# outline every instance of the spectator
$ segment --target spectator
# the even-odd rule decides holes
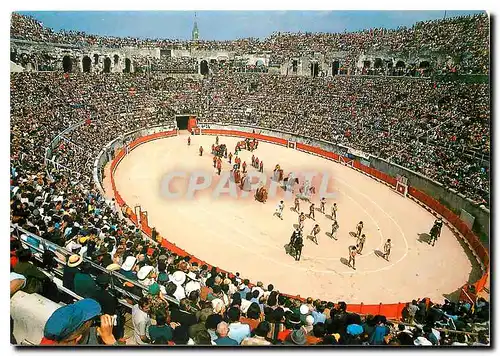
[[[84,344],[89,345],[96,345],[100,344],[99,339],[106,345],[117,345],[117,344],[112,332],[113,325],[111,316],[105,314],[100,316],[100,326],[96,328],[92,326],[93,319],[101,314],[101,310],[99,304],[95,301],[91,299],[83,299],[72,304],[61,307],[54,311],[45,324],[44,332],[44,336],[40,344],[43,345],[80,345]]]
[[[254,331],[254,336],[252,337],[247,337],[242,340],[241,345],[244,346],[266,346],[271,345],[271,342],[266,339],[267,334],[270,332],[271,328],[268,322],[262,320]]]
[[[216,314],[212,314],[207,317],[207,319],[205,325],[206,329],[210,335],[211,336],[211,340],[215,342],[218,337],[219,337],[216,331],[217,327],[223,320],[221,315]],[[229,329],[227,329],[227,331],[226,336],[229,330]]]
[[[148,313],[149,313],[151,305],[149,299],[144,297],[139,300],[139,302],[132,307],[132,322],[134,330],[134,339],[137,345],[142,345],[150,343],[148,331],[151,324],[151,319]]]
[[[155,315],[156,325],[150,325],[148,328],[148,332],[150,340],[152,344],[166,344],[173,339],[173,330],[170,326],[166,324],[166,315],[163,313],[159,313]]]
[[[218,338],[214,340],[215,344],[219,346],[236,346],[240,344],[237,341],[233,339],[228,336],[229,330],[228,324],[226,322],[222,321],[217,325],[217,327],[216,331]]]
[[[240,310],[235,307],[231,307],[227,312],[227,317],[229,321],[229,331],[228,336],[232,339],[236,340],[240,344],[243,339],[250,336],[251,332],[250,331],[250,326],[247,324],[242,324],[240,321]]]
[[[20,249],[17,254],[18,262],[14,268],[14,272],[23,275],[26,279],[26,283],[22,290],[27,293],[31,294],[36,293],[44,295],[44,289],[47,284],[50,280],[48,276],[41,271],[35,266],[31,263],[32,255],[31,251],[28,249]]]

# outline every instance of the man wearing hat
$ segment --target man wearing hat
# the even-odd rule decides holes
[[[286,329],[282,331],[279,332],[277,338],[278,340],[284,342],[294,330],[297,330],[301,328],[301,326],[300,317],[296,314],[292,312],[290,312],[286,314],[285,325]]]
[[[17,251],[18,262],[14,268],[13,271],[26,277],[27,281],[26,286],[22,290],[25,292],[30,294],[35,293],[41,294],[44,288],[44,284],[50,282],[49,277],[30,262],[32,258],[32,252],[28,249],[22,249]]]
[[[306,341],[306,333],[303,328],[298,328],[300,329],[295,330],[292,332],[290,334],[287,338],[284,343],[284,345],[305,345]]]
[[[109,284],[111,280],[110,274],[105,273],[101,273],[96,279],[97,288],[96,293],[93,298],[98,301],[101,306],[102,311],[104,314],[115,315],[117,314],[118,302],[117,298],[111,295],[108,291]]]
[[[111,316],[105,314],[101,316],[101,307],[94,299],[83,299],[72,304],[61,307],[54,311],[47,321],[44,328],[44,336],[39,345],[63,345],[67,346],[72,345],[99,345],[97,335],[99,335],[104,345],[117,345],[116,340],[112,333],[113,325],[113,321]],[[101,327],[93,328],[92,326],[93,320],[100,315]]]
[[[133,269],[136,263],[136,258],[132,256],[128,256],[125,260],[121,267],[119,271],[119,273],[128,279],[133,280],[137,280],[137,276],[134,272]]]
[[[143,285],[147,287],[148,287],[155,282],[155,274],[154,267],[152,266],[147,265],[142,267],[141,268],[137,274],[138,282]]]
[[[82,257],[78,254],[74,254],[69,257],[63,271],[63,286],[73,291],[74,291],[74,278],[76,274],[76,273],[80,273],[78,267],[83,261]]]
[[[93,298],[99,290],[94,280],[90,275],[90,271],[91,267],[87,262],[81,264],[81,271],[75,274],[74,281],[74,291],[80,296],[87,298]]]
[[[109,265],[113,263],[113,261],[111,257],[107,248],[103,245],[102,245],[99,250],[95,253],[94,258],[96,262],[96,263],[105,268]]]
[[[175,298],[179,301],[187,297],[186,296],[185,291],[183,285],[186,279],[186,275],[184,272],[180,271],[176,271],[169,277],[170,281],[174,283],[177,287],[175,292],[174,293]]]
[[[151,307],[151,315],[155,315],[159,313],[165,313],[166,310],[169,304],[163,296],[160,285],[157,283],[152,283],[148,288],[148,297],[150,301]]]

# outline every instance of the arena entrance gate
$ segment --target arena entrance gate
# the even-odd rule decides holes
[[[188,115],[176,115],[176,120],[177,126],[179,130],[188,130],[190,116]]]

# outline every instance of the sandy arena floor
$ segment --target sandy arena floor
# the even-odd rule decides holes
[[[216,141],[214,136],[192,136],[192,146],[187,146],[187,135],[145,143],[132,151],[117,168],[115,178],[117,189],[129,206],[140,205],[148,212],[150,225],[155,226],[162,235],[192,254],[212,264],[232,272],[237,272],[254,282],[272,283],[280,291],[305,297],[312,296],[326,300],[368,304],[402,302],[421,297],[442,301],[443,296],[453,293],[467,281],[480,276],[479,268],[449,229],[445,226],[435,248],[424,242],[435,218],[409,199],[400,196],[384,185],[347,167],[318,157],[287,148],[261,142],[254,154],[264,161],[264,170],[269,178],[277,162],[284,169],[285,177],[290,171],[301,172],[307,171],[326,172],[330,175],[328,186],[336,198],[328,199],[326,213],[330,214],[330,206],[336,201],[339,210],[337,216],[340,227],[335,241],[330,235],[332,220],[316,210],[316,222],[307,218],[304,231],[306,237],[317,222],[321,228],[317,244],[306,238],[301,260],[297,262],[284,251],[298,219],[293,209],[293,200],[285,200],[284,221],[273,215],[280,198],[269,199],[264,205],[251,198],[235,199],[227,196],[214,199],[211,194],[218,178],[213,167],[210,147]],[[177,198],[171,201],[162,194],[162,179],[167,173],[180,170],[188,173],[199,170],[210,172],[216,180],[211,187],[196,195],[196,199]],[[364,223],[364,232],[367,238],[362,255],[357,256],[355,271],[346,265],[348,246],[356,244],[356,238],[350,234],[361,219]],[[386,238],[391,238],[393,245],[389,262],[378,256],[375,250],[382,251]],[[238,138],[221,137],[219,142],[227,144],[229,150],[233,150]],[[239,156],[248,163],[248,170],[254,170],[250,165],[252,152],[242,151]],[[187,183],[181,179],[175,179],[171,186],[181,190]],[[310,205],[303,201],[300,208],[308,214]],[[201,144],[206,152],[201,158],[197,152]],[[230,164],[223,159],[223,172],[229,170]],[[320,196],[315,195],[313,201],[319,209]],[[109,176],[105,185],[109,187]]]

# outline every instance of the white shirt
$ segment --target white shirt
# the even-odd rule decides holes
[[[25,276],[14,272],[10,272],[10,282],[14,281],[15,280],[23,280],[23,284],[21,288],[24,288],[26,285],[26,278]]]
[[[177,286],[177,288],[175,292],[173,294],[175,298],[179,301],[186,297],[185,291],[183,287],[181,286]]]
[[[151,324],[151,320],[148,314],[141,310],[138,304],[135,304],[132,308],[132,320],[134,331],[134,338],[136,343],[140,345],[146,344],[141,339],[141,335],[146,335],[149,339],[148,329]]]

